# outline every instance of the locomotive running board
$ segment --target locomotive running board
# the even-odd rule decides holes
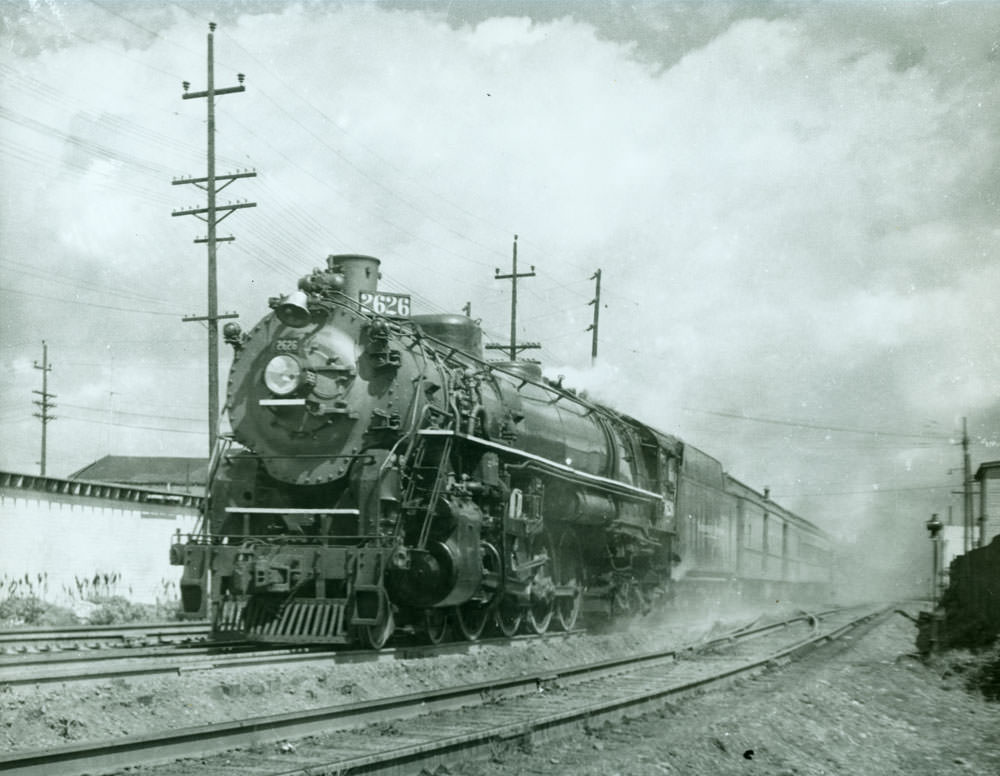
[[[558,462],[505,445],[475,436],[457,433],[449,429],[423,429],[418,431],[418,435],[427,436],[450,436],[462,439],[512,455],[535,462],[547,468],[608,488],[615,490],[627,495],[648,499],[665,500],[662,495],[615,480],[590,474]]]

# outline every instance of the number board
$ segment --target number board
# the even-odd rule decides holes
[[[406,294],[399,294],[384,292],[374,292],[360,291],[359,300],[361,306],[368,309],[377,314],[395,317],[406,317],[410,316],[411,303],[410,296]]]

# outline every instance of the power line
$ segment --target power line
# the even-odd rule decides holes
[[[145,430],[169,433],[191,434],[205,436],[209,433],[205,430],[190,430],[174,429],[159,427],[155,427],[95,419],[85,418],[69,415],[62,415],[62,419],[72,420],[80,422],[101,424],[138,430]]]
[[[59,171],[66,169],[71,169],[81,173],[80,179],[86,176],[87,185],[97,187],[120,194],[124,191],[132,192],[151,202],[170,202],[166,197],[147,187],[131,182],[133,178],[123,178],[119,176],[110,181],[112,171],[109,167],[97,169],[77,159],[67,158],[60,158],[55,154],[25,147],[12,147],[6,136],[0,136],[0,150],[7,156],[28,166],[33,175],[37,176],[40,171],[48,170]]]
[[[799,494],[787,493],[774,495],[774,499],[805,498],[818,498],[830,496],[873,495],[896,493],[931,491],[950,489],[953,485],[948,484],[944,485],[897,488],[872,488],[867,490],[845,491],[836,491],[822,492],[807,494]]]
[[[688,412],[762,423],[826,431],[835,431],[880,436],[886,436],[944,441],[951,441],[951,437],[942,435],[921,434],[885,431],[838,426],[823,424],[825,425],[769,418],[756,417],[739,414],[685,407],[683,411]]]
[[[185,51],[191,52],[195,52],[195,50],[187,46],[166,38],[156,31],[146,27],[94,0],[88,0],[90,3],[106,13],[122,20],[128,24],[150,35]]]
[[[135,344],[144,346],[144,349],[151,345],[174,344],[178,343],[195,346],[201,344],[198,340],[161,338],[154,336],[143,339],[100,339],[96,340],[92,337],[86,336],[76,339],[59,336],[53,342],[67,347],[84,345],[89,346],[104,345],[108,348],[114,344]],[[0,344],[0,349],[11,350],[27,347],[35,344],[29,340],[20,342]],[[109,363],[79,362],[61,362],[65,365],[94,366],[107,366]]]
[[[315,132],[306,125],[280,102],[271,97],[264,89],[260,89],[260,93],[291,121],[302,129],[317,142],[337,157],[357,174],[402,203],[429,222],[435,224],[457,237],[481,248],[490,253],[501,255],[498,250],[482,243],[467,235],[454,229],[404,196],[392,187],[383,183],[347,157],[341,150],[329,144],[324,136]],[[312,103],[299,95],[288,85],[272,72],[251,53],[227,35],[233,43],[255,61],[288,92],[300,99],[317,113],[331,126],[337,131],[354,140],[352,136]],[[387,219],[381,219],[412,239],[434,245],[420,236]],[[487,261],[478,261],[465,254],[452,251],[438,243],[437,248],[451,254],[464,261],[469,261],[485,266]],[[378,159],[395,168],[392,164],[363,144],[355,140]],[[450,204],[454,204],[435,192],[431,191],[434,196]]]
[[[175,312],[162,312],[145,309],[129,308],[107,305],[79,300],[61,298],[0,286],[0,291],[69,304],[74,304],[103,309],[125,312],[130,312],[173,317],[180,317],[181,313]]]
[[[173,420],[197,422],[201,422],[202,418],[162,415],[164,414],[143,413],[114,409],[115,416],[122,415],[165,420]],[[78,409],[95,412],[107,413],[109,409],[82,405],[69,404],[64,402],[61,406],[69,408]]]
[[[230,36],[226,35],[236,47],[241,49],[286,90],[311,108],[336,131],[362,148],[379,161],[385,164],[399,175],[409,178],[409,180],[427,191],[437,199],[444,202],[463,214],[479,221],[494,229],[507,231],[505,227],[500,226],[480,215],[468,210],[407,173],[367,144],[350,133],[309,100],[300,95],[279,77],[267,68],[265,64]],[[302,126],[293,114],[288,113],[283,106],[275,103],[280,110]],[[497,249],[482,245],[490,253],[501,255]],[[479,244],[467,237],[457,234],[475,244]],[[266,93],[261,91],[267,99],[271,99]]]
[[[175,75],[168,71],[150,64],[147,61],[129,56],[122,51],[103,44],[69,29],[64,26],[58,25],[44,14],[33,14],[32,20],[39,20],[48,25],[57,29],[60,33],[71,36],[133,62],[134,62],[148,69],[168,75]],[[173,45],[180,45],[175,43],[172,42]]]
[[[84,289],[99,293],[112,294],[119,298],[128,298],[140,303],[165,304],[166,300],[160,299],[126,290],[96,283],[90,280],[73,279],[55,276],[50,272],[42,271],[34,265],[7,259],[3,264],[17,267],[17,276],[25,275],[41,279],[48,283],[54,283],[69,286],[75,289]]]
[[[111,161],[120,162],[151,173],[159,173],[163,168],[131,155],[90,140],[63,131],[42,122],[16,113],[0,105],[0,117],[6,120],[24,127],[42,135],[59,140],[63,142],[89,152],[94,155]]]
[[[129,367],[141,367],[144,369],[163,369],[174,370],[179,369],[190,370],[201,369],[201,367],[189,363],[175,362],[166,363],[157,361],[138,359],[127,359],[126,364],[118,363],[118,368],[121,369],[126,365]],[[114,358],[104,362],[82,362],[72,361],[62,362],[64,366],[103,368],[115,366]]]
[[[0,63],[0,74],[8,75],[10,88],[20,91],[27,97],[45,102],[59,115],[64,115],[68,107],[72,107],[74,119],[85,121],[101,134],[106,134],[109,129],[130,136],[147,148],[153,147],[160,151],[169,148],[188,154],[197,147],[193,144],[159,132],[120,116],[105,112],[93,113],[90,104],[78,99],[75,95],[58,90],[47,83],[34,78],[23,70]],[[179,118],[183,118],[180,114],[176,114]]]

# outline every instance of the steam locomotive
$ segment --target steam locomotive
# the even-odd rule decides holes
[[[185,613],[211,619],[215,635],[284,643],[357,643],[378,649],[401,627],[437,644],[450,634],[474,641],[488,628],[504,634],[574,628],[583,611],[613,618],[642,615],[682,590],[695,595],[819,592],[830,579],[830,541],[820,530],[724,473],[718,461],[681,441],[543,377],[537,362],[486,362],[479,324],[463,315],[411,315],[408,296],[380,291],[378,258],[340,254],[300,280],[295,293],[270,299],[271,312],[246,334],[233,322],[224,327],[225,340],[235,349],[226,398],[233,433],[222,436],[213,457],[202,523],[197,533],[174,542],[170,561],[183,567],[180,588]]]

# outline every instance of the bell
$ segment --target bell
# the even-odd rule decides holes
[[[302,290],[296,290],[275,307],[275,312],[280,321],[289,327],[300,328],[310,324],[310,313],[307,306],[308,298]]]

